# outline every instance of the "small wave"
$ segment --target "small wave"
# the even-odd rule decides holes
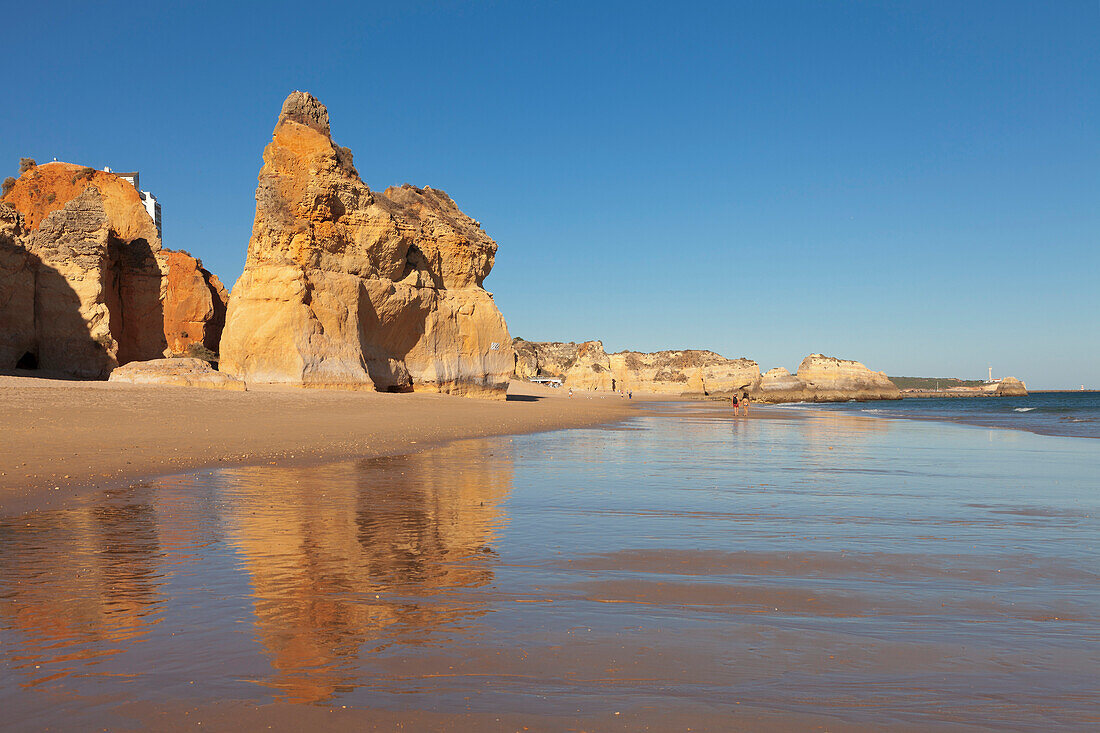
[[[1018,407],[1013,409],[1016,412],[1028,412],[1033,410],[1037,408],[1034,407]]]
[[[885,413],[886,411],[887,410],[868,408],[866,409],[862,409],[861,412],[870,413]]]

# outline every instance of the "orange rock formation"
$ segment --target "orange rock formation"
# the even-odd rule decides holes
[[[201,344],[213,353],[218,351],[228,300],[228,293],[218,278],[202,267],[201,261],[184,252],[174,252],[165,250],[162,262],[165,279],[165,290],[163,320],[168,352],[175,354],[187,354],[192,344]]]
[[[33,367],[59,375],[104,379],[116,365],[190,351],[192,344],[201,344],[212,351],[217,350],[227,297],[221,283],[188,254],[163,250],[156,228],[133,185],[114,174],[66,163],[52,162],[26,170],[0,204],[0,324],[9,325],[0,341],[0,368]]]
[[[327,109],[311,95],[295,91],[285,101],[270,143],[265,150],[256,193],[256,214],[244,272],[232,291],[221,349],[221,368],[251,381],[347,386],[368,385],[383,391],[421,390],[502,397],[513,366],[506,322],[482,284],[492,267],[496,244],[441,191],[405,185],[375,193],[358,177],[350,151],[332,142]]]

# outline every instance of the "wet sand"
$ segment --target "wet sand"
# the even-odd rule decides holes
[[[9,510],[55,506],[95,488],[204,467],[278,463],[295,464],[411,452],[459,438],[526,433],[613,422],[629,416],[646,398],[640,395],[628,402],[608,393],[579,392],[571,399],[562,391],[523,383],[512,384],[507,401],[471,399],[434,394],[386,394],[370,392],[303,389],[283,386],[254,386],[244,393],[174,387],[0,376],[0,508]]]
[[[574,430],[460,441],[417,453],[307,466],[259,465],[196,471],[92,492],[66,509],[0,513],[0,702],[9,723],[24,729],[198,730],[865,731],[1095,730],[1100,718],[1099,494],[1100,453],[1091,440],[824,413],[733,418],[719,404],[642,404],[629,421]]]

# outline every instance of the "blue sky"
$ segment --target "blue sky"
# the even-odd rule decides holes
[[[443,188],[500,243],[496,267],[487,281],[514,334],[533,340],[602,339],[608,349],[705,348],[792,369],[810,351],[851,358],[892,374],[979,377],[991,361],[996,373],[1018,375],[1035,388],[1100,384],[1100,3],[771,2],[715,4],[551,2],[289,4],[151,3],[10,3],[5,12],[8,97],[0,124],[0,175],[15,175],[20,155],[137,171],[163,204],[165,246],[189,250],[230,285],[242,270],[253,214],[256,176],[282,100],[293,89],[309,90],[329,107],[335,140],[353,150],[357,168],[372,189],[405,182]]]

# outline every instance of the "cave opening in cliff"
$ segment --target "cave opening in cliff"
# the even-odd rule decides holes
[[[16,364],[16,369],[25,370],[38,370],[38,359],[35,353],[29,352],[25,352],[19,359]]]

